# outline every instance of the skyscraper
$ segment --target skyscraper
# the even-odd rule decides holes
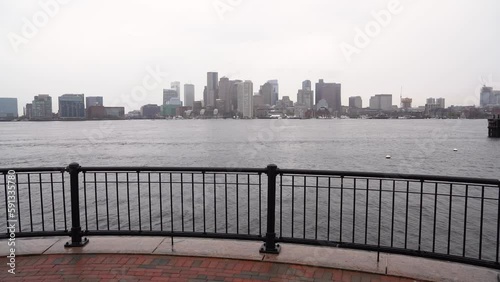
[[[361,109],[362,107],[362,98],[359,96],[352,96],[354,97],[349,97],[349,108],[356,108]]]
[[[311,91],[312,89],[312,85],[310,80],[306,80],[302,82],[302,90],[306,90],[307,92],[307,90]]]
[[[298,92],[297,97],[297,101],[298,105],[303,106],[304,106],[308,109],[313,109],[314,107],[314,98],[313,91],[311,90],[307,90],[307,88],[305,89],[300,89]]]
[[[35,119],[52,119],[52,100],[50,96],[46,94],[42,94],[35,96],[33,101],[32,104],[32,118]]]
[[[370,109],[377,110],[388,111],[392,110],[392,94],[377,94],[379,95],[372,96],[370,100]]]
[[[65,119],[66,118],[70,118],[81,119],[85,118],[84,94],[64,94],[58,98],[59,104],[59,118]]]
[[[180,100],[181,94],[181,86],[180,82],[176,81],[171,83],[171,89],[174,89],[175,90],[177,94],[177,98],[179,98]]]
[[[193,107],[195,98],[195,86],[192,84],[184,84],[184,106],[189,107]]]
[[[207,91],[205,103],[205,107],[213,107],[215,106],[215,102],[218,98],[218,73],[216,72],[208,72],[207,75]]]
[[[0,98],[0,119],[13,119],[18,117],[18,109],[17,98]]]
[[[493,93],[493,89],[494,88],[485,86],[483,87],[482,87],[480,95],[480,106],[483,107],[487,107],[487,106],[492,104],[496,104],[497,103],[492,103],[495,98],[496,98],[494,94]]]
[[[92,106],[103,106],[103,97],[99,96],[88,96],[90,97],[86,97],[86,107],[88,108]]]
[[[445,109],[445,98],[437,98],[436,100],[436,104],[440,105],[439,106],[439,108],[444,109]]]
[[[320,79],[318,83],[316,83],[316,97],[315,101],[317,105],[321,100],[325,100],[328,105],[328,109],[334,114],[336,112],[340,116],[341,108],[341,83],[325,83],[323,79]]]
[[[435,105],[436,103],[436,99],[434,98],[427,98],[426,100],[426,104],[429,105]]]
[[[178,93],[176,89],[163,89],[163,105],[165,105],[170,104],[170,100],[173,99],[179,99]]]
[[[271,106],[273,104],[274,86],[270,83],[268,82],[266,83],[260,87],[259,93],[262,97],[263,101],[263,103]]]
[[[219,99],[224,102],[224,107],[220,109],[218,107],[218,109],[219,114],[223,114],[228,113],[232,111],[231,105],[232,101],[231,90],[231,81],[226,77],[222,77],[219,82]]]
[[[253,112],[253,85],[252,81],[246,80],[248,81],[238,83],[237,85],[238,101],[238,111],[242,116],[244,118],[252,118],[254,117]]]
[[[270,83],[273,87],[273,92],[271,100],[271,105],[276,105],[276,104],[279,99],[279,85],[278,80],[269,80],[268,83]]]

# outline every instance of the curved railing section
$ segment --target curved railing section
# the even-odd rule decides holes
[[[280,253],[279,242],[332,246],[410,255],[454,261],[500,269],[499,259],[500,225],[500,181],[493,179],[334,171],[280,169],[272,164],[262,169],[238,168],[106,167],[83,167],[73,163],[69,167],[1,169],[0,196],[5,202],[5,209],[0,208],[0,238],[71,235],[66,247],[81,247],[88,243],[87,236],[108,235],[175,236],[259,240],[264,242],[261,252]]]

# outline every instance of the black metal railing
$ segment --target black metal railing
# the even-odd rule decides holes
[[[5,198],[5,207],[0,209],[0,229],[5,231],[0,238],[9,237],[9,224],[16,223],[16,237],[71,235],[66,247],[81,247],[88,243],[86,236],[108,235],[176,236],[259,240],[264,242],[261,253],[280,253],[279,242],[300,243],[351,248],[435,258],[499,268],[500,216],[500,181],[491,179],[353,172],[279,169],[274,164],[262,169],[114,167],[81,167],[76,163],[64,168],[0,169],[2,175],[0,197]],[[15,208],[15,218],[10,217],[11,208]]]

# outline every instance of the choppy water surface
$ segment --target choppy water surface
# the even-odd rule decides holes
[[[500,140],[487,139],[487,122],[483,120],[198,120],[155,120],[133,121],[40,122],[0,123],[0,146],[1,150],[0,167],[51,166],[64,166],[72,162],[78,162],[83,166],[97,165],[114,166],[136,165],[159,166],[218,166],[263,167],[270,163],[274,163],[283,168],[327,169],[351,171],[367,171],[432,174],[495,178],[500,178]],[[386,160],[385,155],[391,155],[392,159]]]

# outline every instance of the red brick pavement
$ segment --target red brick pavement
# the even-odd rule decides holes
[[[147,255],[109,255],[74,254],[70,255],[57,255],[23,256],[16,258],[16,275],[7,272],[5,257],[0,259],[1,268],[0,281],[153,281],[300,281],[385,282],[404,282],[413,280],[403,278],[316,267],[257,261],[251,261],[211,258]]]

